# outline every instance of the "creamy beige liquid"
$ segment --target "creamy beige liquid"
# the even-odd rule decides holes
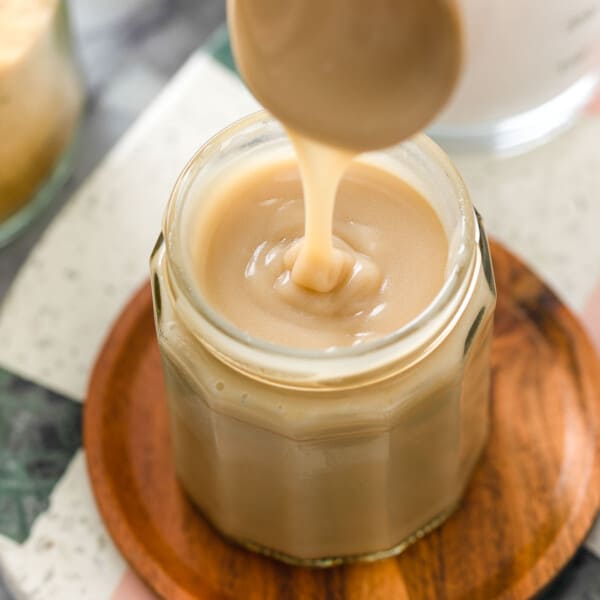
[[[293,347],[322,348],[360,344],[396,330],[422,312],[440,289],[444,279],[448,242],[438,217],[424,198],[398,177],[377,167],[355,162],[347,171],[338,191],[333,220],[328,219],[327,230],[333,230],[332,244],[344,258],[337,286],[329,293],[316,292],[296,283],[291,272],[302,244],[304,216],[302,186],[296,162],[278,161],[230,174],[204,193],[204,208],[192,246],[199,285],[208,301],[233,324],[256,337]]]
[[[300,286],[322,293],[329,292],[339,286],[352,263],[352,256],[333,244],[331,226],[336,187],[343,172],[357,151],[377,149],[397,143],[422,129],[448,99],[458,76],[461,56],[460,31],[455,4],[449,0],[376,0],[366,3],[362,0],[323,0],[317,3],[300,0],[254,0],[250,2],[228,0],[228,20],[237,64],[246,82],[257,98],[286,126],[296,148],[304,186],[305,208],[305,240],[290,261],[293,280]]]
[[[0,223],[18,210],[30,199],[52,170],[73,135],[82,101],[82,89],[67,44],[66,22],[58,0],[1,0],[0,5]]]

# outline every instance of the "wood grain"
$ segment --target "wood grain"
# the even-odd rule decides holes
[[[160,359],[155,339],[149,286],[143,287],[121,315],[98,358],[85,407],[84,436],[90,477],[101,513],[112,536],[129,562],[156,591],[170,600],[184,599],[305,600],[454,599],[527,598],[540,589],[560,570],[581,543],[597,511],[600,493],[599,432],[600,368],[595,352],[575,317],[533,273],[498,244],[491,245],[499,293],[493,349],[492,431],[490,441],[460,509],[442,526],[397,557],[370,564],[355,564],[325,570],[290,567],[239,548],[222,539],[192,506],[176,483],[172,464]]]

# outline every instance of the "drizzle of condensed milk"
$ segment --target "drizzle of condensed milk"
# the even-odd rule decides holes
[[[228,20],[236,63],[247,85],[262,104],[284,124],[296,149],[304,188],[305,238],[287,253],[285,263],[297,285],[321,293],[331,292],[343,282],[354,261],[353,254],[334,246],[332,236],[332,220],[336,190],[344,171],[358,152],[382,148],[397,143],[422,129],[446,102],[457,80],[461,61],[461,35],[456,6],[452,0],[309,0],[227,0]]]

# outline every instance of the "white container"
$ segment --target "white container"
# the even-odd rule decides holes
[[[430,133],[449,149],[508,151],[523,149],[542,142],[569,125],[594,95],[600,79],[600,0],[457,0],[463,13],[466,43],[464,70],[456,91],[445,110],[431,128]]]

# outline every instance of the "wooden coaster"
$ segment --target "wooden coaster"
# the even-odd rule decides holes
[[[492,435],[460,509],[442,526],[397,557],[377,562],[322,569],[294,568],[239,548],[222,539],[194,509],[174,479],[161,365],[155,337],[149,286],[145,286],[133,299],[115,325],[96,363],[85,408],[84,432],[88,466],[97,501],[110,533],[127,560],[158,593],[169,599],[302,600],[322,598],[344,600],[527,598],[541,588],[562,568],[584,539],[598,508],[600,493],[599,436],[600,367],[594,351],[576,318],[539,279],[511,254],[495,243],[492,250],[499,292],[493,351]]]

